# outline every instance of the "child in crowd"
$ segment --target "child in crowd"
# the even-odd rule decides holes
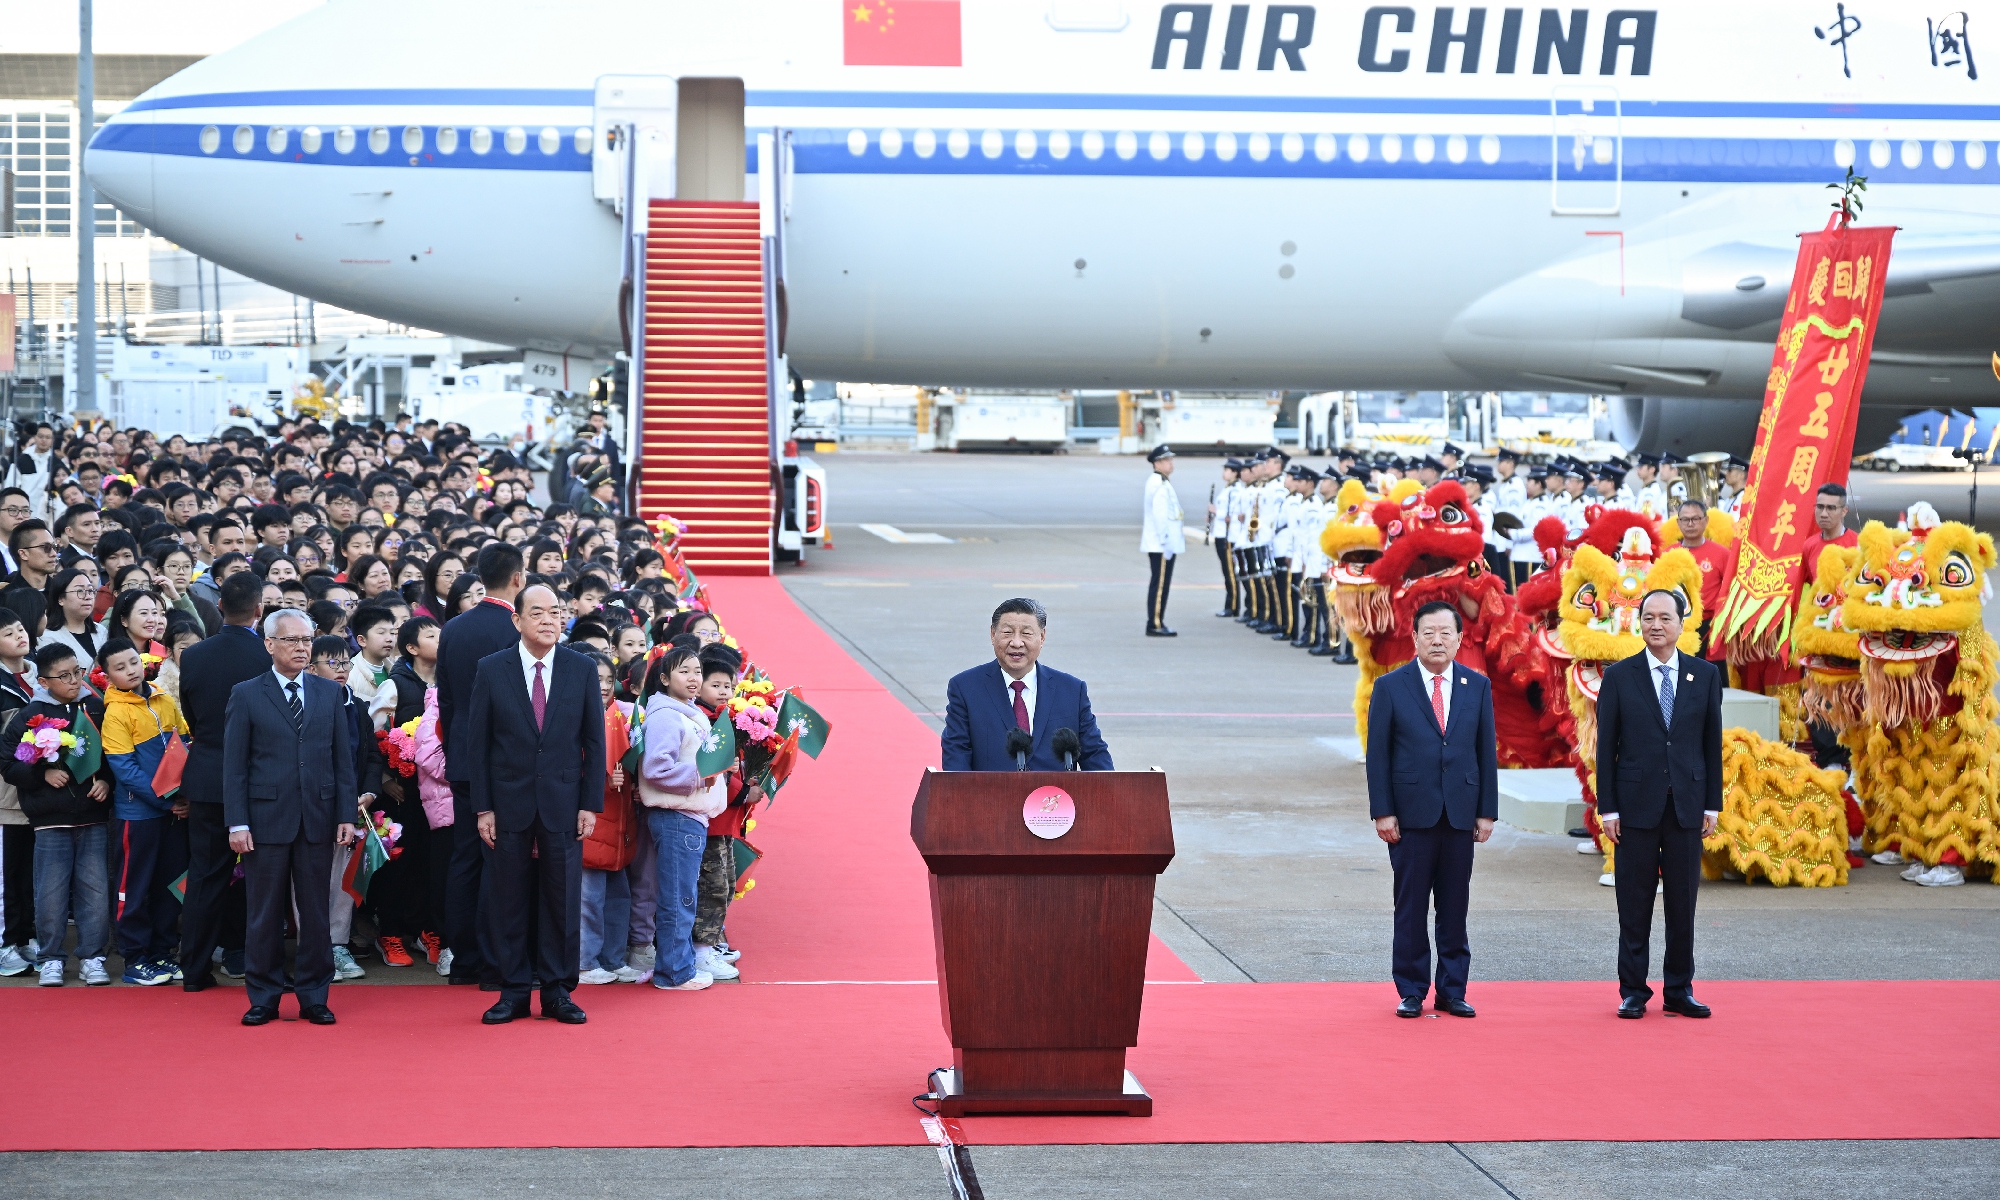
[[[731,841],[742,837],[749,812],[762,797],[761,789],[743,779],[740,761],[727,772],[727,807],[709,821],[699,878],[696,920],[691,934],[698,969],[724,981],[740,976],[735,964],[741,952],[728,947],[724,939],[724,921],[736,887],[735,856]],[[735,691],[742,660],[736,650],[717,644],[700,651],[699,659],[704,678],[698,704],[712,720],[726,709]]]
[[[158,688],[178,704],[180,700],[179,689],[181,656],[184,650],[196,644],[207,635],[199,620],[181,612],[176,612],[169,619],[165,637],[168,654],[167,660],[160,665],[154,682]]]
[[[369,717],[372,729],[379,732],[388,728],[400,695],[389,682],[398,629],[394,615],[388,608],[372,601],[356,611],[349,619],[349,630],[358,648],[352,659],[349,671],[344,681]]]
[[[402,828],[398,855],[377,869],[368,891],[368,910],[378,930],[376,949],[385,964],[392,967],[410,966],[419,952],[434,966],[443,954],[444,871],[435,872],[430,824],[421,801],[419,780],[385,768],[381,773],[380,809]],[[350,690],[362,701],[372,688],[375,697],[365,703],[374,720],[369,734],[420,719],[435,681],[439,624],[430,617],[411,618],[397,625],[384,619],[391,610],[372,604],[357,612],[353,620],[363,651],[352,663],[348,677]],[[384,671],[374,666],[369,656],[384,640],[393,644],[394,664]]]
[[[345,685],[353,665],[347,640],[337,635],[316,636],[308,669],[314,674],[343,686],[352,741],[352,749],[359,811],[369,812],[380,793],[381,757],[371,719],[353,693]],[[365,977],[366,972],[353,958],[350,942],[355,901],[341,884],[353,846],[336,848],[330,882],[330,930],[336,982]],[[392,965],[411,965],[406,952],[401,963]],[[378,953],[383,948],[378,939]]]
[[[693,991],[710,987],[714,976],[697,968],[691,936],[696,914],[698,876],[706,842],[707,822],[725,808],[726,794],[719,776],[702,777],[695,761],[711,723],[694,704],[704,678],[696,651],[674,647],[654,661],[646,676],[645,745],[638,784],[656,854],[657,905],[656,922],[658,957],[652,981],[656,988]]]
[[[20,804],[18,790],[12,783],[0,782],[0,873],[0,964],[0,977],[20,975],[31,969],[34,959],[34,829]],[[0,728],[5,728],[17,711],[31,701],[35,683],[35,667],[29,654],[32,640],[17,613],[0,607]],[[0,747],[0,753],[11,753],[11,747]]]
[[[170,886],[188,867],[187,801],[183,798],[163,799],[154,792],[153,780],[171,740],[188,735],[188,728],[174,699],[147,682],[140,650],[126,638],[113,638],[101,647],[98,660],[106,676],[103,752],[117,779],[114,809],[123,862],[116,892],[115,916],[119,951],[125,963],[121,981],[146,987],[183,979],[183,972],[177,964],[179,901]]]
[[[583,847],[580,983],[642,982],[651,975],[626,964],[626,950],[630,925],[631,893],[628,872],[639,838],[638,820],[621,762],[632,743],[625,715],[617,700],[612,664],[603,654],[591,653],[598,673],[605,721],[606,779],[604,807]]]
[[[110,912],[106,882],[109,804],[115,779],[108,763],[87,779],[75,779],[65,763],[42,756],[23,762],[13,750],[36,717],[43,726],[60,720],[63,730],[76,731],[86,719],[97,725],[103,712],[95,697],[84,698],[86,672],[69,646],[51,643],[35,655],[39,682],[29,703],[20,708],[0,735],[0,776],[17,788],[21,806],[35,831],[34,881],[36,900],[37,967],[41,986],[63,986],[67,922],[75,919],[80,978],[89,986],[112,983],[103,963],[109,936]]]

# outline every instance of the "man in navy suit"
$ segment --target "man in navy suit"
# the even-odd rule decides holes
[[[1655,589],[1641,598],[1640,625],[1647,649],[1604,670],[1597,710],[1597,807],[1604,834],[1616,843],[1615,886],[1620,929],[1618,971],[1621,996],[1619,1018],[1640,1019],[1653,992],[1647,983],[1650,932],[1656,889],[1665,900],[1664,1009],[1685,1017],[1707,1018],[1711,1009],[1692,997],[1694,918],[1703,837],[1714,833],[1722,804],[1721,713],[1722,675],[1714,664],[1679,651],[1686,601],[1676,592]]]
[[[1456,606],[1437,600],[1420,607],[1413,622],[1417,659],[1375,681],[1372,692],[1366,765],[1371,817],[1391,856],[1395,910],[1392,973],[1400,998],[1396,1016],[1415,1019],[1431,986],[1427,916],[1435,899],[1437,954],[1435,1009],[1463,1018],[1477,1015],[1465,999],[1470,957],[1466,921],[1475,843],[1487,841],[1497,820],[1497,749],[1490,683],[1485,676],[1454,662],[1462,637],[1462,618]]]
[[[486,849],[483,941],[501,982],[501,999],[482,1016],[486,1024],[502,1024],[527,1015],[531,976],[528,947],[531,913],[538,918],[534,975],[541,980],[541,1014],[564,1023],[583,1024],[587,1015],[571,998],[579,974],[582,848],[604,806],[605,767],[604,718],[596,665],[584,655],[557,644],[564,630],[560,603],[552,588],[536,583],[518,594],[520,642],[480,660],[463,721],[477,834]]]
[[[181,961],[186,992],[199,991],[217,984],[210,963],[218,942],[233,956],[243,954],[243,888],[229,889],[237,857],[229,848],[223,809],[223,762],[227,705],[236,685],[269,673],[273,660],[255,629],[264,583],[254,572],[243,571],[224,581],[219,589],[223,626],[216,634],[189,647],[181,658],[180,702],[191,734],[181,793],[189,800],[188,828],[190,855],[182,917]]]
[[[948,683],[946,724],[941,738],[944,771],[997,771],[1017,769],[1017,759],[1006,750],[1010,732],[1019,728],[1032,736],[1027,770],[1060,772],[1070,765],[1057,758],[1050,745],[1055,731],[1068,728],[1078,733],[1081,749],[1076,765],[1082,770],[1113,770],[1113,762],[1092,715],[1086,686],[1081,679],[1037,664],[1046,636],[1046,610],[1033,599],[1015,598],[1003,602],[994,612],[989,631],[996,660],[955,675]]]
[[[308,672],[314,628],[304,613],[287,608],[265,618],[265,644],[272,668],[234,687],[227,702],[222,770],[223,808],[231,849],[243,857],[247,897],[246,982],[251,1005],[241,1023],[254,1026],[275,1021],[284,984],[285,918],[297,909],[296,992],[304,1020],[327,1026],[336,1022],[326,1002],[334,971],[330,925],[330,888],[334,848],[355,841],[357,795],[345,688]]]
[[[521,636],[515,625],[514,601],[525,583],[524,559],[518,546],[494,541],[481,549],[473,566],[488,594],[478,606],[447,621],[439,642],[437,678],[439,709],[438,731],[443,741],[454,810],[451,857],[446,888],[446,938],[452,957],[451,984],[479,984],[496,991],[500,984],[483,949],[480,914],[484,852],[476,827],[477,811],[471,800],[471,773],[476,749],[463,718],[470,704],[475,672],[482,659],[517,644]]]

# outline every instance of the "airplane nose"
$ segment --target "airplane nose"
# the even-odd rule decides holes
[[[154,158],[152,112],[122,114],[108,122],[91,138],[85,158],[85,170],[100,199],[113,203],[151,230],[157,227],[154,197]]]

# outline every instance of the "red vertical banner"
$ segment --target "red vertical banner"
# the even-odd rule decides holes
[[[1727,592],[1715,620],[1714,635],[1749,657],[1778,658],[1790,624],[1789,611],[1804,573],[1803,549],[1815,530],[1813,510],[1817,488],[1828,482],[1844,483],[1848,476],[1858,407],[1883,294],[1894,227],[1838,227],[1838,217],[1823,231],[1803,235],[1773,358],[1747,482],[1739,507],[1738,555]]]

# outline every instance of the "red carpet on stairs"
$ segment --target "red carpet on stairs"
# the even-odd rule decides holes
[[[780,684],[796,684],[835,728],[825,755],[802,766],[750,839],[766,852],[755,888],[729,917],[746,982],[686,995],[620,984],[580,991],[591,1022],[580,1029],[537,1020],[489,1030],[477,1022],[491,996],[467,988],[338,986],[332,996],[340,1025],[240,1028],[241,990],[0,988],[0,1029],[59,1051],[61,1070],[41,1073],[0,1123],[0,1150],[923,1144],[910,1098],[951,1055],[939,1019],[924,868],[908,839],[909,801],[923,766],[937,762],[937,737],[810,621],[773,579],[719,578],[709,584],[729,630]],[[2000,1137],[2000,1094],[1978,1085],[1928,1089],[1857,1074],[1839,1039],[1889,1018],[1908,1028],[1960,1028],[1969,1013],[2000,1010],[2000,982],[1703,983],[1716,1019],[1617,1021],[1612,983],[1474,983],[1479,1019],[1396,1020],[1389,984],[1202,984],[1156,941],[1140,1041],[1129,1062],[1156,1100],[1155,1118],[973,1118],[962,1123],[973,1143],[1061,1143],[1577,1139],[1581,1140]]]

